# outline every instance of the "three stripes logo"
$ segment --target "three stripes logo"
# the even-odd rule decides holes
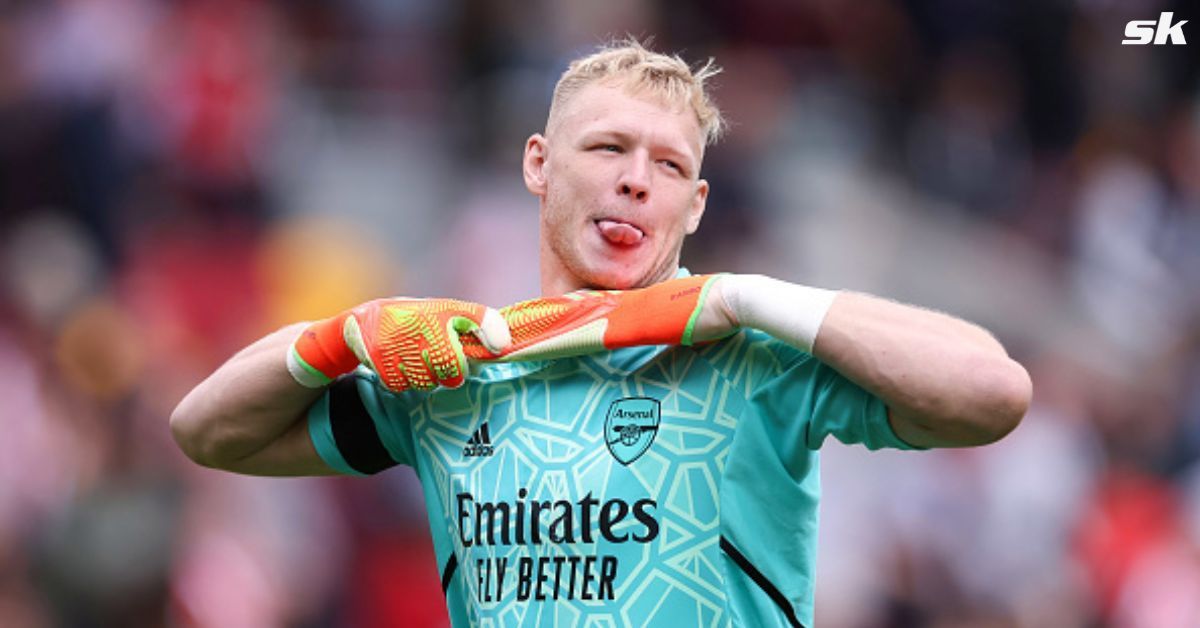
[[[492,456],[494,453],[494,448],[491,441],[488,423],[485,420],[470,437],[463,449],[463,457],[471,457]]]

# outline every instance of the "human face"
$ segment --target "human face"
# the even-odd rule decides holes
[[[702,157],[701,133],[695,115],[687,108],[674,108],[651,96],[633,94],[620,87],[593,82],[571,97],[550,123],[545,137],[536,133],[526,144],[524,166],[526,186],[540,198],[542,293],[556,294],[580,288],[628,289],[650,285],[675,276],[683,239],[698,228],[708,193],[708,182],[698,178]]]

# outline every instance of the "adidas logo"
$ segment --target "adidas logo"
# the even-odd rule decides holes
[[[494,448],[491,441],[488,423],[485,421],[481,425],[469,438],[463,450],[463,457],[469,457],[492,456],[494,453]]]

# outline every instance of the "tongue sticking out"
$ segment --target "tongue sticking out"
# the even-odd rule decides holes
[[[610,243],[624,245],[630,245],[638,243],[644,236],[643,232],[629,224],[605,219],[596,222],[602,234]]]

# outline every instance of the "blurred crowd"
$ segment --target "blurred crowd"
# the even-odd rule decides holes
[[[447,625],[419,484],[406,468],[365,479],[260,479],[217,473],[187,462],[169,436],[167,416],[186,392],[243,345],[287,322],[315,318],[382,295],[458,296],[499,306],[537,294],[537,204],[522,186],[519,161],[524,138],[543,126],[552,86],[568,60],[615,35],[653,36],[653,47],[722,64],[715,97],[733,123],[729,137],[708,152],[703,175],[713,184],[707,216],[683,254],[693,271],[759,272],[807,284],[862,290],[959,314],[989,327],[1032,374],[1036,399],[1022,426],[1000,444],[980,449],[877,453],[825,444],[816,624],[849,628],[884,626],[1200,627],[1200,54],[1200,14],[1193,3],[1158,0],[859,0],[740,1],[586,0],[419,2],[412,0],[16,0],[0,7],[0,626],[370,627]],[[1126,21],[1156,19],[1163,10],[1189,21],[1185,46],[1122,46]]]

